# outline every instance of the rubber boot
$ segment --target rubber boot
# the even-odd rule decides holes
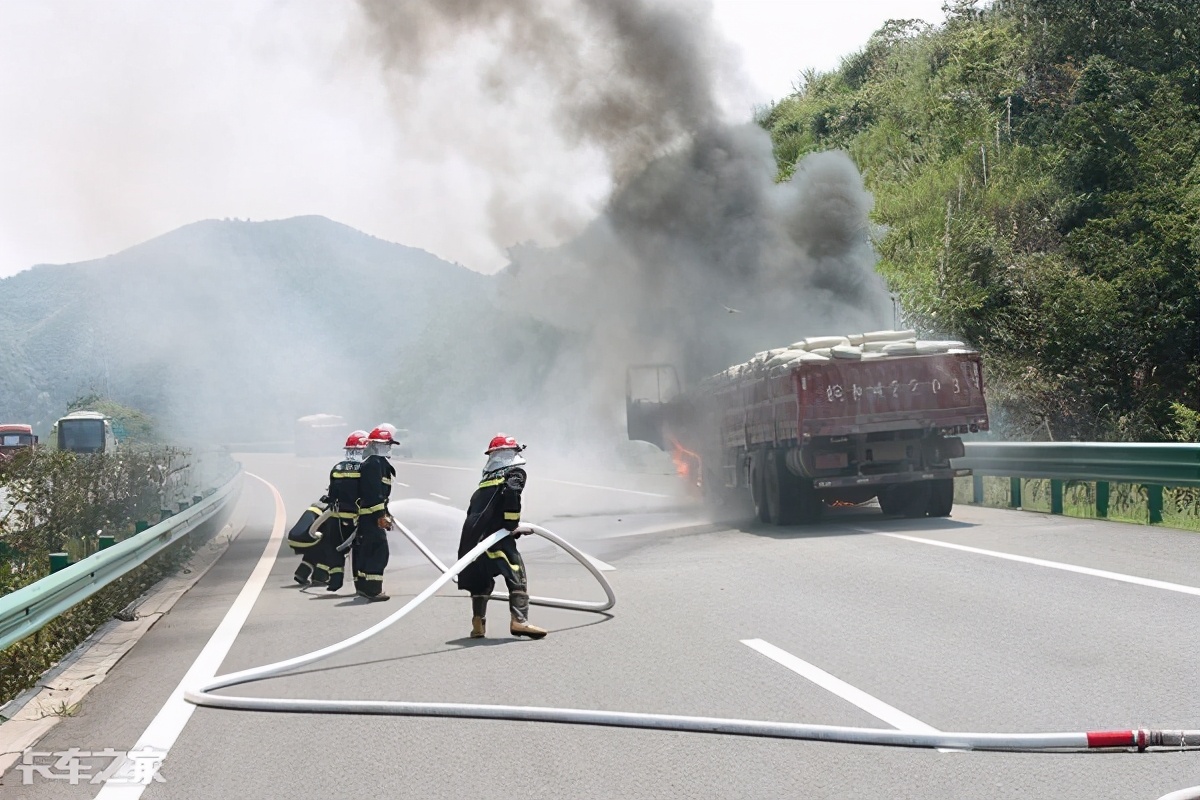
[[[528,614],[529,598],[526,592],[511,591],[509,600],[511,617],[510,632],[513,636],[526,636],[532,639],[541,639],[547,635],[547,631],[528,622]]]
[[[304,587],[310,585],[310,580],[313,570],[312,566],[306,562],[301,562],[294,574],[294,580],[299,586]]]
[[[486,609],[489,598],[487,595],[472,595],[472,629],[470,634],[470,638],[484,638],[486,631]]]

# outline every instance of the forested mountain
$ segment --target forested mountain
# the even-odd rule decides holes
[[[848,150],[875,196],[881,273],[901,299],[909,322],[927,331],[966,339],[984,351],[992,380],[992,403],[1016,437],[1149,440],[1195,437],[1200,388],[1200,12],[1191,0],[999,0],[989,6],[958,0],[938,28],[902,20],[889,22],[835,72],[806,74],[800,91],[763,112],[760,122],[771,133],[783,177],[804,153],[835,148]]]
[[[34,421],[43,432],[79,395],[100,394],[153,415],[174,437],[195,435],[220,441],[279,440],[291,438],[290,422],[304,413],[327,412],[368,419],[389,410],[381,388],[413,354],[411,345],[435,320],[477,315],[488,294],[487,278],[418,250],[383,241],[319,216],[269,222],[205,221],[192,224],[106,258],[80,264],[39,266],[0,281],[0,406],[7,421]]]

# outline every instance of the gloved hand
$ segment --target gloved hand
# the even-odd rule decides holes
[[[389,516],[385,514],[380,516],[377,520],[378,527],[383,530],[393,530],[393,519]]]

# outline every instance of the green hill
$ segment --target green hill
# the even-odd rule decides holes
[[[804,153],[841,147],[851,154],[875,196],[881,271],[902,302],[910,322],[928,331],[964,338],[984,351],[992,378],[994,407],[1018,436],[1148,440],[1182,437],[1200,404],[1200,21],[1195,4],[1181,0],[999,0],[981,11],[974,2],[958,0],[940,27],[892,20],[835,72],[806,74],[802,90],[762,113],[761,124],[771,133],[783,177]]]
[[[0,281],[0,397],[4,417],[36,423],[43,433],[77,396],[96,393],[146,412],[176,434],[230,441],[289,439],[291,421],[306,413],[327,412],[368,419],[382,412],[380,386],[402,362],[419,357],[411,345],[435,319],[458,316],[487,302],[488,278],[419,250],[382,241],[319,216],[268,222],[202,221],[108,257],[80,264],[36,267]]]

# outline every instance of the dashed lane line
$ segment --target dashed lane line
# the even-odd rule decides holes
[[[948,542],[900,534],[882,532],[853,528],[857,531],[929,545],[1038,566],[1169,591],[1196,596],[1200,596],[1200,587],[1196,587],[1064,563],[979,548]]]

